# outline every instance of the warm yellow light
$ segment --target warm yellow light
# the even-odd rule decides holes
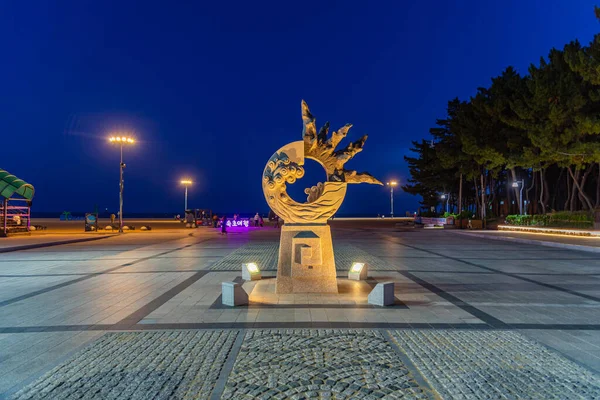
[[[256,263],[248,263],[247,266],[248,271],[251,273],[257,273],[259,271],[258,267]]]
[[[133,137],[121,136],[111,136],[108,140],[112,143],[119,143],[121,144],[126,143],[131,144],[135,143],[135,139]]]
[[[392,186],[396,186],[398,184],[397,181],[390,181],[392,182],[387,182],[387,185]]]
[[[184,185],[191,185],[193,182],[190,180],[181,180],[180,183]]]
[[[362,270],[365,264],[363,263],[353,263],[352,267],[351,268],[351,272],[358,273]]]
[[[600,240],[600,236],[594,236],[588,231],[582,231],[557,228],[539,228],[528,226],[520,226],[498,225],[498,231],[508,232],[512,232],[520,234],[539,235],[562,237],[575,237],[579,239],[583,239]],[[555,232],[565,232],[563,233],[553,233]]]

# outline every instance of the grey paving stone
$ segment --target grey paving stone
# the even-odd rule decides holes
[[[222,257],[229,263],[216,270],[166,303],[151,317],[157,321],[152,328],[171,333],[183,316],[199,325],[233,321],[234,315],[226,315],[220,310],[204,310],[216,297],[217,284],[240,275],[243,254],[261,257],[271,277],[276,268],[278,231],[220,237],[196,245],[197,238],[180,238],[181,233],[144,236],[129,235],[104,241],[3,254],[0,258],[0,301],[16,297],[91,273],[97,273],[127,263],[123,268],[0,307],[0,325],[12,329],[0,334],[0,399],[31,377],[53,366],[80,343],[76,340],[55,341],[54,332],[86,331],[90,325],[107,327],[142,308],[192,274]],[[430,285],[426,287],[400,278],[398,292],[407,306],[375,315],[356,309],[370,321],[404,322],[447,328],[488,328],[456,305],[461,305],[474,312],[481,311],[507,324],[519,324],[520,332],[591,368],[600,369],[598,348],[600,344],[600,260],[586,253],[480,239],[440,230],[400,232],[367,230],[342,231],[334,229],[334,244],[340,277],[353,261],[366,261],[372,270],[399,269]],[[105,379],[101,363],[90,356],[88,366],[80,371],[64,365],[61,373],[81,376],[76,380],[49,381],[34,397],[59,398],[97,398],[101,395],[140,398],[153,391],[156,398],[162,398],[181,387],[200,392],[204,382],[193,378],[205,373],[191,367],[193,359],[170,356],[171,346],[136,348],[125,345],[122,352],[110,351],[119,364],[137,368],[135,378],[116,374]],[[374,398],[385,390],[374,387],[394,388],[384,398],[410,397],[412,387],[407,384],[395,386],[393,379],[378,380],[365,373],[363,382],[336,386],[345,376],[334,370],[327,378],[305,376],[303,364],[286,368],[299,379],[298,386],[282,385],[276,380],[266,380],[264,396],[273,388],[280,392],[271,398],[289,398],[310,391],[329,398]],[[483,373],[473,372],[448,389],[446,397],[473,399],[482,397],[499,398],[496,385],[508,391],[495,369],[508,376],[497,364],[500,356]],[[238,322],[270,321],[270,326],[287,327],[312,319],[339,321],[339,310],[309,309],[284,310],[234,319]],[[241,377],[237,388],[247,396],[258,388],[261,377]],[[453,383],[441,368],[456,368],[456,363],[443,364],[442,358],[430,362],[442,363],[429,382]],[[550,358],[535,377],[550,388],[557,382],[544,383],[556,368]],[[450,339],[448,353],[461,362],[459,372],[470,364],[469,353],[460,354]],[[537,398],[592,398],[597,392],[549,395],[548,389]],[[167,361],[170,368],[154,381],[152,371],[164,364],[150,361],[158,356]],[[505,362],[518,356],[521,348],[499,346]],[[522,377],[510,382],[520,390],[529,387],[530,381]],[[230,250],[249,244],[236,258],[230,256]],[[440,298],[432,289],[443,291],[453,297]],[[372,391],[369,395],[359,390],[363,387]],[[127,354],[131,348],[136,357]],[[426,347],[421,353],[433,350]],[[457,334],[472,332],[459,330]]]
[[[375,330],[342,330],[277,329],[273,330],[253,330],[247,332],[222,398],[240,398],[246,392],[241,389],[243,383],[249,383],[258,390],[272,392],[274,398],[281,398],[280,394],[294,398],[333,398],[337,399],[366,398],[382,398],[385,394],[384,389],[388,389],[389,394],[396,393],[399,397],[406,396],[409,392],[404,388],[410,388],[410,398],[419,399],[430,398],[426,388],[419,386],[412,373],[380,332]],[[396,383],[395,390],[389,387],[391,383]]]
[[[278,259],[279,243],[274,241],[260,242],[249,243],[240,247],[210,266],[208,269],[213,270],[239,270],[241,275],[241,270],[242,264],[252,262],[256,263],[262,271],[276,271]],[[354,262],[363,262],[368,264],[370,270],[394,270],[398,269],[388,262],[372,255],[365,251],[351,244],[342,242],[334,243],[334,247],[336,267],[337,271],[348,271]]]
[[[516,332],[506,331],[401,330],[390,332],[401,353],[395,351],[382,332],[377,330],[303,329],[248,330],[225,386],[222,398],[262,398],[393,399],[398,398],[421,399],[435,396],[417,374],[421,373],[441,398],[464,399],[600,398],[600,377],[536,342]],[[237,335],[237,330],[200,331],[127,332],[107,334],[15,395],[14,399],[62,398],[104,399],[166,399],[209,398]]]
[[[408,356],[442,398],[495,399],[548,399],[552,398],[565,399],[587,399],[600,398],[600,376],[599,376],[540,344],[516,332],[504,331],[461,331],[439,330],[432,331],[399,330],[390,332],[398,345]]]
[[[278,242],[264,242],[251,243],[241,246],[209,267],[210,270],[239,270],[241,275],[241,268],[243,263],[248,263],[253,262],[257,264],[262,271],[277,270],[278,250],[279,246]]]
[[[238,331],[233,330],[229,331],[216,330],[214,331],[196,331],[128,332],[107,334],[14,395],[13,399],[33,399],[46,398],[50,399],[69,398],[104,399],[144,399],[155,398],[160,399],[175,398],[179,399],[208,398],[214,387],[224,363],[235,340]]]

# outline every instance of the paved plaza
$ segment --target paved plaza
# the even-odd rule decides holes
[[[379,226],[355,224],[334,225],[332,229],[340,295],[299,294],[277,295],[274,290],[278,251],[278,231],[273,228],[235,232],[222,236],[207,228],[130,233],[88,241],[0,253],[0,398],[31,399],[85,398],[278,399],[292,398],[437,399],[522,398],[543,399],[600,398],[600,260],[595,253],[489,239],[444,230],[418,230],[407,227]],[[239,281],[250,296],[250,305],[233,308],[221,305],[222,281]],[[367,304],[367,294],[379,282],[395,281],[395,305],[383,308]],[[346,280],[352,261],[369,264],[369,280],[358,282]],[[242,262],[256,262],[262,270],[262,281],[244,282],[241,278]]]

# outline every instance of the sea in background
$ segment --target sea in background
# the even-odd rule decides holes
[[[183,212],[179,211],[180,212],[162,212],[146,213],[124,212],[125,218],[134,219],[160,219],[164,218],[168,219],[172,219],[178,214],[183,217]],[[59,219],[63,212],[52,212],[32,211],[32,218],[54,218]],[[341,213],[334,216],[338,218],[364,218],[377,217],[377,214],[345,214]],[[71,217],[84,217],[87,212],[70,212]],[[242,218],[252,218],[256,213],[237,213]],[[215,212],[218,216],[226,215],[233,218],[234,212]],[[99,211],[99,218],[109,218],[111,213],[109,212],[103,212]],[[263,217],[267,217],[269,213],[262,213]]]

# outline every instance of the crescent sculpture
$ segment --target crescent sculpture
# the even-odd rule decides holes
[[[281,232],[277,281],[277,293],[319,292],[337,292],[334,258],[330,230],[326,221],[335,214],[343,202],[348,184],[364,183],[383,184],[368,173],[345,170],[344,164],[362,151],[367,135],[341,149],[335,149],[346,136],[352,125],[348,124],[329,135],[329,125],[328,121],[317,133],[315,120],[304,100],[301,104],[303,124],[303,140],[290,143],[280,148],[269,160],[263,172],[262,186],[264,195],[271,209],[286,222]],[[327,181],[305,189],[308,198],[305,203],[296,202],[287,194],[286,185],[293,184],[304,175],[304,162],[306,158],[317,161],[326,171]]]

